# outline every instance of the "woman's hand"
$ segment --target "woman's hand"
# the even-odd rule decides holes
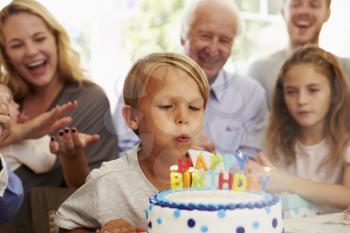
[[[59,158],[63,172],[63,175],[67,186],[77,188],[84,184],[87,177],[90,171],[85,155],[85,150],[87,146],[99,140],[99,135],[89,135],[80,133],[74,128],[65,128],[64,130],[60,130],[58,137],[52,137],[50,144],[50,149],[52,153],[59,155]]]
[[[65,114],[77,108],[77,101],[73,101],[60,106],[58,106],[47,112],[43,113],[36,117],[30,120],[23,123],[13,125],[12,128],[11,135],[6,142],[1,145],[6,145],[23,140],[28,139],[33,139],[38,138],[51,133],[58,129],[66,126],[71,123],[72,119],[71,117],[64,117],[64,113]]]
[[[148,231],[144,228],[140,227],[136,228],[134,227],[129,223],[121,219],[117,219],[115,220],[111,220],[104,225],[102,227],[99,232],[100,233],[131,233],[146,232]]]
[[[267,191],[274,192],[284,192],[288,191],[288,185],[290,182],[291,177],[285,173],[276,168],[272,163],[266,156],[261,153],[257,153],[256,161],[248,160],[246,164],[246,168],[245,169],[248,174],[251,174],[257,176],[261,175],[262,176],[270,176],[270,178],[267,185]],[[267,172],[266,167],[270,168]]]
[[[56,137],[52,137],[52,139],[50,143],[50,149],[52,153],[62,156],[68,156],[67,159],[69,159],[69,157],[78,156],[85,153],[84,152],[85,148],[89,145],[94,143],[99,140],[100,137],[97,134],[91,135],[81,133],[80,134],[76,128],[65,128],[64,130],[60,130],[58,136]]]

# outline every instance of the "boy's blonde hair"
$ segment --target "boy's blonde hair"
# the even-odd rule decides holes
[[[347,78],[344,74],[340,66],[336,57],[330,53],[314,45],[305,45],[296,50],[289,59],[285,62],[280,71],[275,89],[272,108],[269,125],[265,141],[266,151],[267,155],[271,157],[274,162],[283,162],[287,165],[294,163],[296,159],[295,148],[296,141],[299,134],[300,127],[290,114],[284,99],[284,92],[283,83],[285,75],[291,67],[301,64],[309,64],[314,66],[317,71],[325,75],[328,79],[331,91],[331,99],[329,109],[325,119],[326,139],[330,149],[326,158],[320,164],[319,168],[326,165],[335,166],[345,155],[350,140],[349,136],[350,128],[350,120],[349,116],[350,102],[349,88]]]
[[[81,85],[85,82],[83,79],[83,71],[80,65],[80,56],[71,46],[68,34],[51,13],[46,8],[36,1],[32,0],[14,0],[0,11],[0,65],[4,66],[6,74],[1,74],[1,66],[0,69],[0,76],[4,83],[7,83],[10,88],[13,92],[15,99],[19,99],[25,97],[28,93],[30,89],[29,85],[21,76],[11,63],[5,51],[4,36],[2,29],[5,22],[11,15],[22,13],[28,13],[40,17],[55,37],[58,54],[58,65],[57,70],[59,78],[63,80],[65,83],[70,82],[75,82]]]
[[[140,100],[145,94],[145,88],[154,70],[162,66],[168,66],[176,68],[185,72],[195,81],[203,98],[204,102],[204,109],[208,99],[209,85],[208,81],[204,72],[197,63],[187,56],[175,53],[153,53],[137,61],[133,66],[129,72],[124,83],[123,93],[124,97],[125,104],[130,106],[134,109],[138,109],[138,105]],[[176,77],[174,75],[174,80]]]

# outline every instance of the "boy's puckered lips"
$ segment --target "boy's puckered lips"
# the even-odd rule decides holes
[[[181,143],[188,143],[190,140],[191,139],[190,136],[186,135],[187,134],[183,134],[178,136],[174,139],[178,142]]]

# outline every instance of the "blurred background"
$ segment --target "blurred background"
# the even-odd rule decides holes
[[[113,110],[122,87],[124,78],[132,63],[139,58],[151,52],[170,51],[181,52],[180,39],[180,21],[182,9],[188,0],[38,0],[52,12],[69,33],[75,48],[80,52],[84,68],[90,73],[93,80],[103,87],[109,98]],[[244,30],[235,42],[233,53],[225,68],[233,72],[244,73],[248,65],[254,60],[271,53],[286,46],[288,37],[282,17],[280,13],[282,0],[233,0],[240,9],[244,22]],[[333,0],[331,7],[332,12],[330,20],[325,25],[321,34],[320,43],[321,47],[339,56],[350,57],[350,23],[350,17],[349,13],[350,5],[350,0]],[[0,0],[0,9],[11,1],[9,0]]]

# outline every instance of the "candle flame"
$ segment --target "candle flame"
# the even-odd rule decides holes
[[[188,170],[188,172],[190,172],[191,173],[195,171],[196,170],[192,167],[191,166]]]
[[[170,171],[178,171],[178,165],[173,165],[170,167]]]
[[[264,171],[268,173],[271,172],[272,169],[269,167],[264,167]]]

